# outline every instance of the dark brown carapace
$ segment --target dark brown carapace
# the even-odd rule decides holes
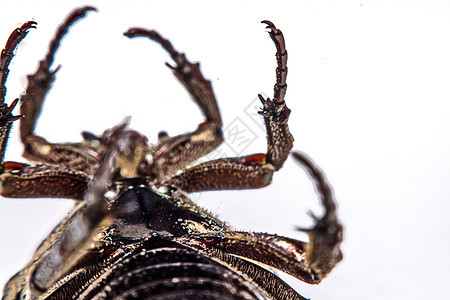
[[[50,70],[56,49],[72,24],[95,7],[81,7],[72,12],[57,30],[47,53],[34,74],[29,75],[25,94],[8,105],[5,101],[8,67],[16,47],[36,23],[28,22],[13,31],[1,53],[0,72],[0,171],[1,193],[2,197],[21,198],[54,197],[76,199],[77,204],[67,218],[60,223],[41,244],[28,265],[11,279],[5,287],[3,299],[104,299],[305,299],[267,268],[272,267],[290,274],[307,283],[318,284],[341,259],[342,227],[336,216],[336,206],[332,190],[323,174],[305,154],[293,151],[292,156],[311,174],[325,211],[322,217],[314,217],[315,225],[309,229],[298,229],[309,233],[309,243],[273,234],[235,231],[227,224],[189,200],[187,194],[194,192],[211,190],[260,188],[270,184],[273,174],[282,167],[293,147],[293,139],[288,128],[289,110],[285,102],[287,67],[287,55],[283,33],[269,21],[263,21],[276,47],[277,66],[273,100],[260,97],[263,106],[261,111],[267,131],[267,153],[240,157],[224,158],[193,165],[196,161],[222,144],[222,121],[210,81],[204,78],[197,63],[192,64],[156,31],[140,28],[131,28],[124,33],[128,38],[147,37],[159,44],[173,59],[175,65],[168,65],[199,107],[206,118],[195,131],[172,137],[162,132],[156,145],[149,144],[146,137],[128,128],[128,119],[100,135],[84,132],[80,143],[52,143],[34,133],[36,122],[57,70]],[[24,146],[23,156],[34,163],[3,161],[9,133],[14,120],[19,122],[20,139]],[[13,115],[12,111],[20,102],[20,115]]]

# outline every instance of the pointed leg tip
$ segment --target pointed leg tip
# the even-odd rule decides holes
[[[278,35],[281,31],[278,29],[276,27],[272,22],[268,20],[263,20],[265,21],[260,22],[267,25],[266,28],[266,29],[270,29],[269,34],[272,35]]]
[[[26,28],[27,29],[29,29],[33,28],[33,29],[37,28],[37,25],[38,23],[34,21],[30,21],[24,24]]]
[[[12,116],[11,118],[11,122],[13,122],[17,120],[21,119],[25,117],[24,115],[15,115],[17,116]]]
[[[167,62],[165,62],[165,64],[168,68],[172,70],[176,70],[176,66],[174,66]]]
[[[131,38],[135,36],[136,34],[135,28],[130,28],[122,34],[125,36]]]
[[[100,11],[95,7],[93,6],[85,6],[84,9],[85,7],[85,11],[92,11],[96,12]]]
[[[87,13],[92,11],[94,12],[98,12],[98,9],[97,8],[93,6],[87,5],[88,6],[83,6],[79,8],[75,9],[75,12],[77,12],[83,15],[87,14]]]
[[[262,95],[260,94],[258,94],[258,97],[260,101],[261,101],[263,105],[267,102],[266,101]]]
[[[132,116],[126,116],[118,125],[120,126],[118,127],[123,126],[125,128],[129,126],[130,122],[131,122]]]
[[[30,29],[36,29],[37,27],[37,22],[33,21],[29,21],[25,23],[21,26],[21,27],[17,29],[22,35],[26,35]]]
[[[92,11],[94,12],[98,12],[98,10],[96,7],[87,5],[88,6],[84,6],[76,8],[69,14],[67,19],[69,24],[81,18],[84,18],[87,14],[87,13]]]
[[[262,22],[260,23],[265,24],[268,26],[265,28],[271,28],[271,27],[275,28],[275,26],[271,21],[267,20],[260,21]]]

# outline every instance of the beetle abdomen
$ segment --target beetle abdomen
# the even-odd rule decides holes
[[[194,250],[168,240],[158,237],[153,237],[145,240],[119,246],[103,260],[102,264],[94,263],[90,265],[84,266],[65,279],[61,280],[48,296],[52,299],[72,299],[80,297],[86,299],[258,299],[265,298],[260,290],[251,285],[239,274],[228,267]],[[110,252],[106,247],[103,251]]]

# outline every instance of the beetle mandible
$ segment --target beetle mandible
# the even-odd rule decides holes
[[[54,197],[75,199],[77,203],[73,210],[49,235],[38,248],[29,264],[9,280],[5,287],[3,299],[75,299],[80,298],[159,299],[305,299],[277,276],[268,270],[267,266],[281,270],[311,284],[318,284],[342,258],[340,247],[344,230],[337,217],[333,191],[322,172],[305,153],[292,151],[293,138],[288,128],[289,109],[285,102],[287,67],[287,53],[282,32],[269,21],[263,21],[276,47],[277,68],[273,99],[259,97],[267,133],[267,153],[224,158],[193,165],[193,163],[219,146],[223,142],[221,117],[210,81],[204,78],[197,63],[193,64],[157,31],[140,28],[130,28],[124,33],[128,38],[147,37],[159,44],[173,59],[175,65],[168,65],[199,107],[206,119],[195,131],[175,136],[161,132],[155,145],[148,144],[145,136],[128,128],[128,119],[99,135],[84,131],[80,143],[52,143],[35,133],[35,126],[45,98],[58,70],[51,70],[54,55],[69,27],[95,8],[87,6],[73,10],[58,28],[45,57],[41,60],[35,73],[28,76],[26,92],[8,105],[5,101],[6,89],[5,84],[14,50],[36,23],[30,20],[12,32],[0,57],[0,192],[3,197],[20,198]],[[270,184],[273,173],[281,168],[290,153],[307,170],[316,186],[325,213],[320,217],[313,216],[315,223],[311,229],[297,228],[308,233],[309,243],[268,233],[236,231],[229,225],[196,204],[187,197],[189,193],[212,190],[261,188]],[[17,120],[19,124],[19,135],[24,147],[23,156],[34,163],[4,161],[5,150],[11,126]],[[20,102],[20,115],[14,115],[13,110]]]

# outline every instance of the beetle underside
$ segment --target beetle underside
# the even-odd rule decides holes
[[[52,143],[35,134],[35,126],[45,98],[58,70],[50,70],[56,50],[70,26],[95,8],[87,6],[74,10],[58,28],[47,53],[34,74],[29,75],[25,94],[8,105],[5,101],[8,67],[16,47],[36,22],[27,22],[11,34],[1,55],[0,68],[0,190],[2,197],[23,198],[53,197],[76,199],[77,204],[68,217],[62,221],[39,247],[30,263],[12,278],[5,287],[3,299],[74,299],[78,298],[161,299],[305,299],[263,265],[278,269],[308,283],[318,284],[342,258],[339,246],[342,239],[342,227],[337,217],[333,192],[321,170],[302,152],[292,152],[293,158],[306,169],[315,183],[325,212],[322,217],[314,217],[315,225],[309,229],[298,229],[309,233],[309,243],[273,234],[237,231],[188,199],[188,193],[211,190],[260,188],[270,184],[273,174],[282,167],[293,147],[293,139],[288,128],[289,110],[285,102],[287,67],[287,55],[283,33],[269,21],[264,21],[277,50],[276,82],[273,99],[265,99],[259,94],[263,107],[259,113],[264,117],[267,133],[267,153],[219,159],[195,165],[193,163],[219,146],[223,142],[221,117],[210,81],[203,77],[198,64],[192,64],[156,31],[140,28],[130,28],[124,35],[130,38],[147,37],[158,43],[169,53],[175,64],[169,66],[204,114],[205,119],[195,131],[172,137],[161,131],[157,145],[149,145],[145,136],[128,128],[128,119],[98,136],[88,132],[82,132],[83,141],[79,143]],[[24,146],[23,156],[34,163],[4,162],[4,155],[12,123],[19,119],[20,139]],[[20,101],[20,115],[14,116],[11,112]]]

